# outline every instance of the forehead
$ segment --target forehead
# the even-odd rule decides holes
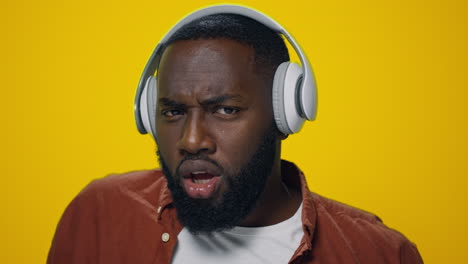
[[[179,41],[172,44],[165,50],[159,68],[158,76],[159,94],[166,96],[184,95],[193,96],[196,94],[203,94],[224,93],[233,92],[247,94],[255,93],[261,85],[261,78],[255,69],[255,53],[253,48],[247,45],[232,40],[221,38],[216,39],[204,39]]]

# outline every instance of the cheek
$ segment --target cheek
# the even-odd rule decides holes
[[[264,125],[257,121],[258,122],[245,121],[235,124],[212,126],[212,132],[217,143],[217,151],[214,158],[226,169],[233,173],[238,173],[240,169],[246,164],[257,150],[263,136],[271,123],[264,119],[261,123],[268,123],[268,125]]]
[[[156,130],[157,147],[161,155],[173,174],[175,169],[178,164],[177,157],[177,150],[176,146],[177,142],[177,135],[175,130],[166,127],[162,128],[160,124]]]

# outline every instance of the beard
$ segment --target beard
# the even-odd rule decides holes
[[[190,232],[194,233],[219,231],[233,228],[241,222],[255,208],[256,204],[264,189],[269,176],[271,173],[276,153],[276,139],[278,131],[273,121],[272,126],[267,130],[256,150],[252,156],[247,162],[239,171],[237,175],[230,175],[215,161],[202,154],[192,154],[186,155],[179,165],[186,160],[201,159],[212,163],[223,171],[223,175],[227,187],[220,200],[215,202],[211,199],[195,199],[188,196],[181,184],[181,176],[176,171],[175,175],[172,174],[159,150],[157,152],[160,164],[168,183],[168,187],[171,192],[174,205],[176,209],[178,218],[184,227],[187,227]]]

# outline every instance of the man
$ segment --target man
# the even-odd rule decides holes
[[[303,174],[294,164],[280,159],[281,143],[287,136],[276,125],[272,102],[273,77],[278,66],[290,58],[282,37],[269,28],[251,18],[230,14],[216,14],[199,18],[179,29],[165,42],[158,71],[154,134],[158,147],[158,156],[162,170],[141,171],[111,176],[92,182],[70,204],[58,226],[48,258],[49,263],[289,263],[423,263],[414,245],[398,232],[388,228],[374,215],[322,197],[309,191]]]

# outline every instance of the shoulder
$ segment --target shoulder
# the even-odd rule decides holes
[[[105,177],[91,181],[83,190],[83,192],[112,189],[119,188],[126,188],[135,189],[145,188],[149,185],[153,184],[156,180],[161,180],[164,178],[162,172],[157,169],[152,170],[147,170],[135,171],[118,174],[111,174]]]
[[[166,179],[160,170],[146,170],[144,171],[136,171],[119,174],[114,174],[98,179],[92,181],[74,198],[67,208],[65,214],[73,212],[82,214],[87,213],[96,215],[100,215],[102,220],[103,214],[116,214],[125,210],[129,212],[137,210],[150,211],[155,211],[155,206],[161,194],[166,188]]]
[[[315,208],[317,214],[316,231],[328,234],[327,239],[333,240],[337,243],[342,243],[347,250],[351,251],[354,256],[359,259],[372,259],[376,261],[382,261],[383,258],[390,263],[422,263],[418,252],[415,245],[407,239],[404,235],[397,231],[384,225],[381,219],[377,216],[371,213],[324,197],[314,193],[310,193],[314,202]],[[323,238],[323,233],[318,236]]]
[[[146,171],[138,171],[121,174],[110,175],[106,177],[92,181],[69,204],[57,226],[56,232],[50,249],[47,263],[89,263],[89,259],[100,259],[100,252],[110,252],[114,250],[114,246],[122,244],[122,236],[129,243],[137,243],[140,237],[154,229],[154,216],[156,212],[156,201],[167,188],[165,178],[159,170],[150,170]],[[127,232],[116,232],[116,230],[124,230]]]
[[[161,170],[152,170],[136,171],[119,174],[112,174],[102,178],[91,181],[77,196],[77,198],[98,197],[110,196],[114,197],[122,194],[122,192],[130,192],[142,194],[152,191],[161,191],[163,187],[165,187],[166,182]]]
[[[318,215],[326,215],[332,217],[336,221],[341,223],[345,223],[350,222],[355,223],[356,221],[360,222],[364,222],[372,224],[377,224],[382,222],[379,217],[371,213],[355,207],[333,200],[322,196],[315,193],[311,193],[311,196],[317,211]]]

